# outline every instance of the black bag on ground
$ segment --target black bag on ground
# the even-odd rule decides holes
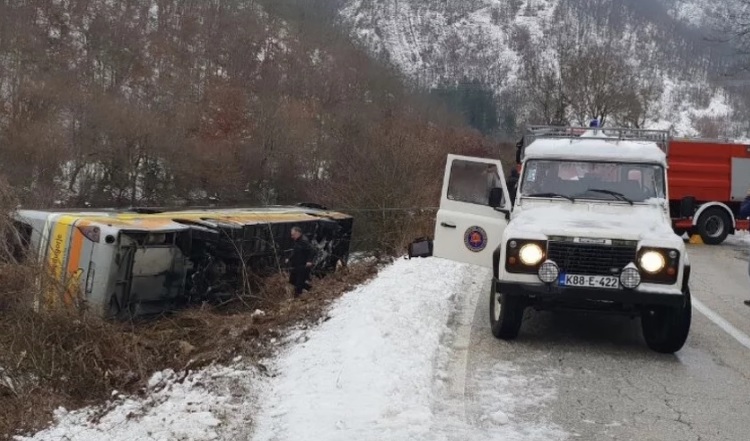
[[[408,254],[409,258],[420,257],[429,257],[433,255],[433,241],[426,237],[422,237],[415,240],[409,245],[408,250]]]

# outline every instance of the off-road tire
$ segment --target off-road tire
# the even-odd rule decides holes
[[[705,244],[712,245],[718,245],[724,242],[732,228],[732,219],[726,211],[720,208],[710,208],[700,215],[697,223],[696,230]]]
[[[493,336],[499,339],[508,340],[514,339],[518,336],[521,326],[526,305],[523,298],[500,293],[497,293],[495,283],[493,282],[490,295],[490,324]],[[499,317],[498,316],[497,308],[500,308]]]
[[[688,287],[685,292],[685,301],[682,306],[676,307],[657,306],[646,309],[643,313],[641,319],[643,336],[649,348],[660,353],[670,354],[679,351],[683,346],[688,336],[691,323],[692,315],[691,295]]]

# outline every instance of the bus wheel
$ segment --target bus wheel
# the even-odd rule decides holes
[[[732,220],[726,211],[720,208],[712,208],[705,211],[700,217],[697,224],[697,231],[700,235],[704,243],[710,245],[717,245],[722,243],[726,239],[730,232]]]

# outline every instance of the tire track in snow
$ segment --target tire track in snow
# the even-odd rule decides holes
[[[509,344],[498,342],[491,334],[488,322],[488,295],[491,284],[491,272],[487,269],[467,266],[461,284],[460,292],[456,293],[456,297],[441,351],[443,362],[436,368],[436,401],[432,409],[436,415],[433,433],[452,434],[448,439],[471,439],[475,441],[493,440],[514,441],[557,441],[567,439],[568,435],[556,425],[539,417],[537,410],[556,398],[557,393],[551,373],[544,369],[532,368],[534,361],[520,365],[503,359],[503,346]]]
[[[466,423],[465,390],[472,326],[479,296],[476,279],[480,280],[479,285],[484,284],[484,280],[489,276],[489,271],[478,270],[475,276],[471,274],[468,269],[463,276],[460,292],[456,293],[454,298],[455,308],[448,321],[448,329],[443,337],[442,360],[439,359],[436,373],[438,396],[442,395],[445,400],[453,405],[444,407],[452,407],[460,420]],[[441,412],[441,405],[437,402],[436,411]]]

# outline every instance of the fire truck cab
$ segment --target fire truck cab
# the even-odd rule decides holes
[[[673,230],[669,209],[667,162],[664,141],[668,139],[668,132],[619,129],[544,127],[527,136],[515,201],[511,202],[500,161],[454,156],[448,156],[440,209],[437,215],[434,250],[434,256],[493,268],[493,279],[489,297],[491,329],[494,337],[511,340],[519,334],[525,309],[531,307],[540,310],[573,309],[641,316],[644,338],[650,349],[670,354],[681,349],[688,335],[691,321],[690,266],[684,242]]]

